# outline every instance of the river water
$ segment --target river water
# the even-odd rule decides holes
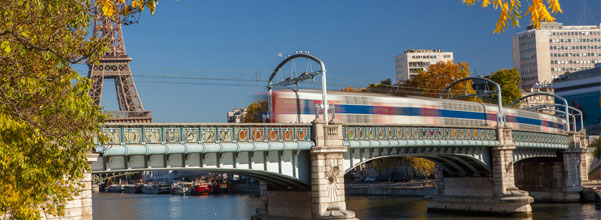
[[[248,220],[260,204],[260,197],[240,194],[197,196],[156,195],[134,194],[100,193],[93,193],[93,219],[98,220],[126,219],[130,220],[145,219],[182,219],[205,220]],[[399,197],[392,198],[386,197],[358,196],[347,196],[347,209],[354,211],[357,217],[363,220],[372,219],[382,220],[395,219],[443,219],[447,220],[472,219],[509,220],[524,218],[516,218],[460,215],[454,214],[426,213],[426,207],[427,201],[421,198]],[[532,219],[551,220],[568,219],[572,220],[583,219],[601,219],[601,211],[595,209],[594,204],[570,204],[548,203],[534,203]]]

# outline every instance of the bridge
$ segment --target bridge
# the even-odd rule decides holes
[[[229,172],[256,178],[262,182],[261,192],[262,204],[259,216],[314,218],[342,217],[353,220],[355,214],[345,209],[344,182],[343,175],[354,167],[372,160],[388,157],[404,157],[409,156],[429,159],[437,164],[436,176],[438,191],[429,203],[429,209],[485,211],[490,212],[527,214],[531,212],[530,203],[535,199],[554,201],[578,201],[582,181],[587,181],[585,138],[581,133],[571,132],[563,134],[514,130],[504,127],[477,127],[404,125],[344,124],[334,120],[327,125],[323,119],[319,118],[311,124],[282,124],[268,123],[246,124],[201,124],[187,123],[105,124],[101,130],[108,139],[105,144],[98,144],[96,151],[101,154],[92,165],[92,173],[163,170],[196,170]]]
[[[428,202],[428,209],[437,210],[473,211],[528,215],[532,212],[530,204],[534,199],[564,202],[579,201],[582,182],[587,181],[588,168],[585,133],[570,131],[567,102],[565,106],[566,131],[557,133],[537,132],[530,130],[514,130],[504,124],[505,118],[500,100],[500,87],[496,83],[499,100],[496,127],[386,124],[345,124],[333,117],[329,120],[324,63],[306,53],[288,57],[276,68],[268,83],[268,90],[281,86],[292,85],[322,74],[323,105],[319,107],[327,114],[317,115],[313,123],[301,124],[256,123],[248,124],[187,123],[152,123],[151,112],[144,109],[134,84],[121,33],[121,26],[118,24],[107,28],[95,27],[95,31],[112,36],[113,50],[106,53],[98,64],[90,64],[89,78],[95,80],[89,95],[100,105],[104,79],[115,79],[120,111],[111,113],[114,117],[100,129],[106,140],[96,141],[96,151],[88,156],[92,174],[162,170],[183,170],[216,171],[240,174],[261,180],[261,207],[252,219],[356,219],[354,213],[346,208],[344,186],[344,174],[360,164],[386,157],[420,157],[436,162],[437,194]],[[320,63],[321,71],[308,71],[297,77],[288,77],[285,81],[272,83],[274,77],[285,63],[298,57],[304,57]],[[80,204],[72,207],[83,207],[82,216],[91,216],[91,174],[86,174]]]

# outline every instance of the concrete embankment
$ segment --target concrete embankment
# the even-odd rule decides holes
[[[421,196],[434,195],[436,191],[436,187],[431,185],[413,184],[402,184],[388,183],[366,184],[362,183],[360,184],[346,184],[345,189],[346,195],[363,195],[386,196]]]

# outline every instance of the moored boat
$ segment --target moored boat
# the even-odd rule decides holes
[[[218,184],[217,183],[215,187],[213,187],[212,193],[219,193],[217,194],[228,193],[229,191],[229,187],[227,183],[225,182],[221,182],[223,183]]]
[[[138,193],[142,193],[142,185],[140,184],[128,184],[124,186],[123,187],[123,193],[133,193],[131,194]]]
[[[114,192],[119,193],[123,191],[123,185],[117,184],[113,184],[106,188],[107,192]]]
[[[174,185],[173,185],[171,193],[175,195],[183,195],[181,196],[190,195],[191,193],[191,189],[193,185],[192,182],[181,182]]]
[[[169,193],[171,192],[171,188],[169,185],[162,183],[147,183],[142,186],[142,193],[147,194],[164,194]]]
[[[196,183],[192,188],[191,193],[193,195],[199,195],[208,194],[210,191],[211,193],[211,185],[205,182],[198,182],[200,183]]]

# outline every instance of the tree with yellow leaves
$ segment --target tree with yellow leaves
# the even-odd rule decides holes
[[[251,103],[246,109],[246,113],[244,116],[242,121],[246,123],[259,122],[263,122],[263,115],[267,113],[268,109],[268,105],[267,101],[261,100]]]
[[[99,133],[101,124],[106,117],[87,95],[91,82],[73,70],[72,65],[88,59],[92,62],[98,60],[109,45],[108,37],[89,37],[90,25],[95,16],[109,16],[116,22],[126,22],[126,18],[147,8],[153,13],[156,0],[144,0],[118,1],[100,0],[93,2],[86,0],[10,0],[0,3],[0,219],[39,219],[49,215],[58,216],[63,215],[66,202],[79,193],[79,181],[89,168],[86,156],[95,146],[93,141]]]
[[[500,16],[496,23],[496,27],[493,33],[498,33],[504,31],[508,26],[508,22],[510,22],[512,27],[516,26],[519,27],[519,21],[522,17],[522,11],[521,13],[522,4],[520,0],[463,0],[464,3],[468,5],[473,5],[477,2],[481,2],[481,6],[485,8],[491,5],[495,10],[500,9]],[[530,24],[537,28],[540,27],[541,22],[552,22],[556,19],[550,14],[563,13],[559,1],[560,0],[526,0],[529,6],[525,14],[530,16]]]
[[[350,92],[366,92],[367,90],[367,88],[360,88],[356,89],[351,86],[346,87],[348,88],[342,88],[341,91]]]
[[[443,61],[436,64],[433,64],[428,67],[427,71],[422,71],[413,78],[406,81],[400,87],[405,89],[408,88],[414,88],[407,94],[414,95],[418,95],[430,97],[438,97],[442,90],[452,83],[460,79],[465,78],[470,76],[469,67],[469,63],[453,63],[453,61]],[[475,92],[472,87],[470,81],[464,81],[452,87],[449,93],[452,97],[461,95],[474,94]]]
[[[411,157],[406,158],[406,159],[409,163],[413,169],[414,169],[424,176],[426,179],[426,181],[428,181],[428,177],[434,174],[435,170],[435,163],[429,160],[423,158]]]

